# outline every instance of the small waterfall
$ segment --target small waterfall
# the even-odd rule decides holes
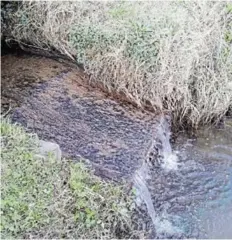
[[[159,236],[164,235],[173,235],[181,232],[179,228],[175,227],[168,219],[168,215],[166,214],[159,215],[157,214],[153,205],[152,198],[149,190],[147,186],[147,181],[145,181],[149,179],[149,169],[147,165],[148,164],[143,164],[141,168],[137,171],[134,177],[134,186],[136,190],[136,203],[139,207],[142,203],[145,203],[147,210],[148,213],[151,219],[157,235]]]
[[[165,216],[158,216],[153,205],[152,198],[148,187],[147,186],[147,182],[150,178],[150,170],[148,164],[144,161],[140,169],[138,169],[134,177],[134,186],[136,190],[136,202],[138,206],[145,203],[148,213],[150,217],[155,228],[156,234],[160,235],[161,234],[174,234],[181,231],[173,226],[171,222],[167,219],[167,215]],[[160,124],[157,126],[156,137],[160,144],[162,145],[160,151],[159,149],[159,154],[162,158],[162,163],[161,167],[165,170],[176,170],[178,167],[177,161],[177,157],[172,151],[170,140],[170,125],[167,120],[163,117],[161,117]],[[153,144],[156,146],[156,143]]]
[[[176,154],[172,150],[172,148],[170,142],[171,133],[170,130],[170,124],[167,119],[166,120],[164,116],[161,116],[160,123],[157,128],[156,138],[157,138],[161,145],[161,149],[158,149],[159,153],[159,154],[162,158],[162,167],[166,170],[177,170],[178,168],[178,158]],[[156,145],[156,143],[153,144]]]
[[[141,168],[137,171],[134,177],[134,186],[136,189],[136,201],[137,205],[141,205],[144,202],[146,204],[147,210],[151,218],[154,225],[155,225],[156,221],[156,215],[154,207],[152,201],[151,195],[149,190],[147,187],[146,181],[149,177],[149,170],[147,164],[144,163]]]

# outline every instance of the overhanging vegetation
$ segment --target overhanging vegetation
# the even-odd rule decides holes
[[[152,2],[129,2],[125,1],[103,2],[54,2],[50,1],[44,2],[24,2],[18,5],[18,9],[6,17],[8,23],[5,29],[9,37],[21,43],[28,43],[41,49],[54,49],[83,64],[86,72],[90,77],[91,82],[101,83],[109,92],[114,91],[126,95],[128,99],[141,107],[147,106],[157,112],[170,112],[173,116],[173,122],[178,125],[182,125],[186,123],[192,127],[217,121],[225,115],[232,103],[232,71],[231,67],[232,57],[232,8],[230,2],[214,2],[208,1],[204,2],[184,1],[162,2],[158,1]]]

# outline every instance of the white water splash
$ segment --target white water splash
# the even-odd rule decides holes
[[[153,204],[151,195],[146,183],[146,180],[150,179],[149,178],[149,170],[148,165],[144,163],[141,168],[137,171],[134,177],[134,186],[136,190],[136,202],[139,207],[143,202],[144,202],[147,208],[147,211],[150,217],[155,228],[156,232],[158,235],[163,234],[172,234],[179,233],[180,229],[174,226],[168,219],[169,216],[166,214],[161,215],[163,216],[158,216],[155,211]]]
[[[170,125],[168,121],[166,120],[164,116],[162,116],[160,120],[160,123],[157,129],[157,137],[161,142],[162,146],[162,150],[160,150],[160,154],[162,157],[162,167],[166,170],[170,171],[171,170],[177,170],[179,165],[178,162],[178,157],[176,154],[176,152],[173,152],[172,149],[170,142],[171,133],[170,130]]]
[[[149,215],[155,228],[156,234],[172,234],[179,233],[180,229],[174,226],[171,221],[167,219],[171,217],[167,214],[163,214],[157,215],[154,208],[151,195],[149,190],[147,186],[147,180],[149,180],[150,176],[149,172],[150,170],[147,164],[144,161],[142,166],[136,173],[134,177],[134,186],[136,190],[136,201],[137,205],[141,205],[144,201]],[[158,127],[156,132],[158,140],[162,143],[162,147],[160,150],[160,154],[162,157],[162,168],[166,170],[178,170],[178,158],[176,154],[172,150],[170,142],[170,138],[171,134],[170,129],[170,125],[167,120],[163,117],[161,117],[160,123]]]
[[[146,185],[146,181],[149,177],[149,169],[147,165],[147,164],[144,163],[140,169],[136,171],[136,173],[134,177],[134,186],[136,190],[136,201],[137,205],[141,205],[144,202],[151,217],[154,224],[155,218],[155,210],[152,201],[151,195]]]

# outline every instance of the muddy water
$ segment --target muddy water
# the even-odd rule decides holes
[[[175,144],[171,147],[170,140],[170,126],[168,117],[155,116],[115,100],[93,87],[89,87],[88,81],[82,72],[74,66],[49,59],[39,57],[7,55],[2,58],[2,111],[7,111],[12,120],[21,124],[29,130],[37,133],[42,139],[56,142],[60,145],[64,156],[75,158],[81,157],[90,160],[99,175],[105,178],[114,179],[125,178],[133,182],[137,194],[136,203],[148,212],[147,230],[152,229],[150,237],[159,238],[232,238],[232,126],[231,121],[227,121],[223,129],[203,129],[198,132],[198,137],[193,139],[184,134],[179,135]]]

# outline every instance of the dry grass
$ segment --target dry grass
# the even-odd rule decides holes
[[[115,91],[123,93],[140,107],[148,105],[158,112],[168,111],[172,113],[174,122],[178,125],[186,123],[193,127],[219,120],[228,110],[232,103],[232,71],[231,67],[232,57],[232,11],[230,2],[192,1],[177,1],[129,2],[125,1],[97,2],[25,2],[21,5],[16,13],[10,16],[11,24],[8,30],[13,38],[20,42],[26,42],[38,47],[46,49],[54,48],[72,58],[76,58],[77,62],[84,64],[85,70],[90,76],[91,82],[101,82],[108,91]]]

